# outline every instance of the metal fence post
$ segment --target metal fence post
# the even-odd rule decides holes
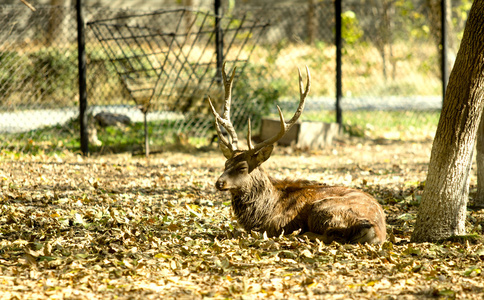
[[[448,79],[448,75],[447,54],[448,49],[447,34],[447,0],[441,0],[441,65],[442,87],[442,102],[444,101],[445,97],[446,88]]]
[[[341,18],[342,10],[342,0],[334,0],[335,10],[335,33],[336,55],[336,115],[336,122],[340,125],[342,125],[342,111],[341,107],[342,91],[342,16]]]
[[[87,108],[87,96],[86,73],[86,64],[85,41],[85,27],[82,10],[82,0],[77,0],[76,4],[77,22],[77,31],[78,35],[77,39],[78,45],[78,68],[79,90],[79,109],[80,131],[80,140],[81,150],[84,156],[88,155],[89,150],[88,147],[87,116],[86,112]]]

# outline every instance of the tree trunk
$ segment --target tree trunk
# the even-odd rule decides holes
[[[50,14],[47,33],[46,40],[47,45],[52,46],[58,38],[58,33],[61,28],[61,24],[63,19],[63,16],[64,12],[59,8],[61,8],[63,4],[63,0],[51,0],[50,3],[51,7],[50,10]]]
[[[477,152],[476,156],[477,168],[477,192],[475,200],[475,206],[480,207],[484,207],[484,118],[481,116],[481,120],[477,135],[477,144],[476,148]]]
[[[46,44],[49,46],[55,46],[60,43],[60,44],[68,42],[71,36],[69,30],[69,23],[71,18],[68,7],[72,6],[71,5],[71,0],[51,0],[50,3],[51,6],[46,38]]]
[[[466,207],[468,199],[468,180],[476,135],[484,105],[484,0],[476,0],[472,5],[455,65],[451,73],[443,106],[442,111],[432,149],[427,179],[417,217],[415,229],[412,235],[412,241],[419,242],[440,240],[455,235],[465,235],[465,227]]]
[[[313,45],[315,41],[316,31],[316,20],[315,13],[316,11],[315,0],[308,0],[307,22],[307,31],[308,39],[307,41],[309,45]]]

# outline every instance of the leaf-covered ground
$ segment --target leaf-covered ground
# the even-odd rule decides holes
[[[3,153],[0,159],[0,299],[35,299],[56,298],[83,299],[195,299],[203,298],[252,299],[262,298],[277,299],[349,299],[412,299],[435,298],[481,299],[484,294],[484,246],[479,242],[472,241],[414,244],[409,241],[426,174],[431,143],[396,143],[388,144],[347,142],[325,151],[308,153],[279,148],[265,165],[267,171],[278,178],[299,177],[365,189],[383,203],[387,216],[388,241],[381,246],[325,244],[309,240],[304,236],[286,236],[271,238],[241,230],[232,218],[228,195],[217,191],[213,184],[222,171],[224,159],[218,151],[182,153],[171,152],[155,155],[148,161],[144,158],[121,155],[86,158],[67,153],[62,156],[29,156]],[[483,211],[468,211],[468,232],[482,234]]]

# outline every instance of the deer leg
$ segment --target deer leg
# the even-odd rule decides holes
[[[373,243],[378,241],[374,227],[374,225],[367,219],[358,215],[352,209],[343,209],[329,206],[331,207],[320,207],[315,214],[308,219],[309,231],[320,234],[323,242],[328,244],[334,241],[341,243]]]
[[[372,224],[366,219],[360,219],[357,223],[350,226],[336,227],[329,227],[321,234],[319,234],[321,238],[320,238],[324,243],[329,244],[335,241],[339,243],[350,243],[354,244],[359,243],[374,243],[376,238],[375,231]]]
[[[373,243],[377,242],[377,238],[374,227],[367,219],[359,219],[355,224],[347,229],[348,233],[348,239],[350,243]]]

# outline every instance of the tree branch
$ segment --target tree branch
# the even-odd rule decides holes
[[[33,11],[36,11],[35,7],[25,0],[20,0],[20,1]]]

